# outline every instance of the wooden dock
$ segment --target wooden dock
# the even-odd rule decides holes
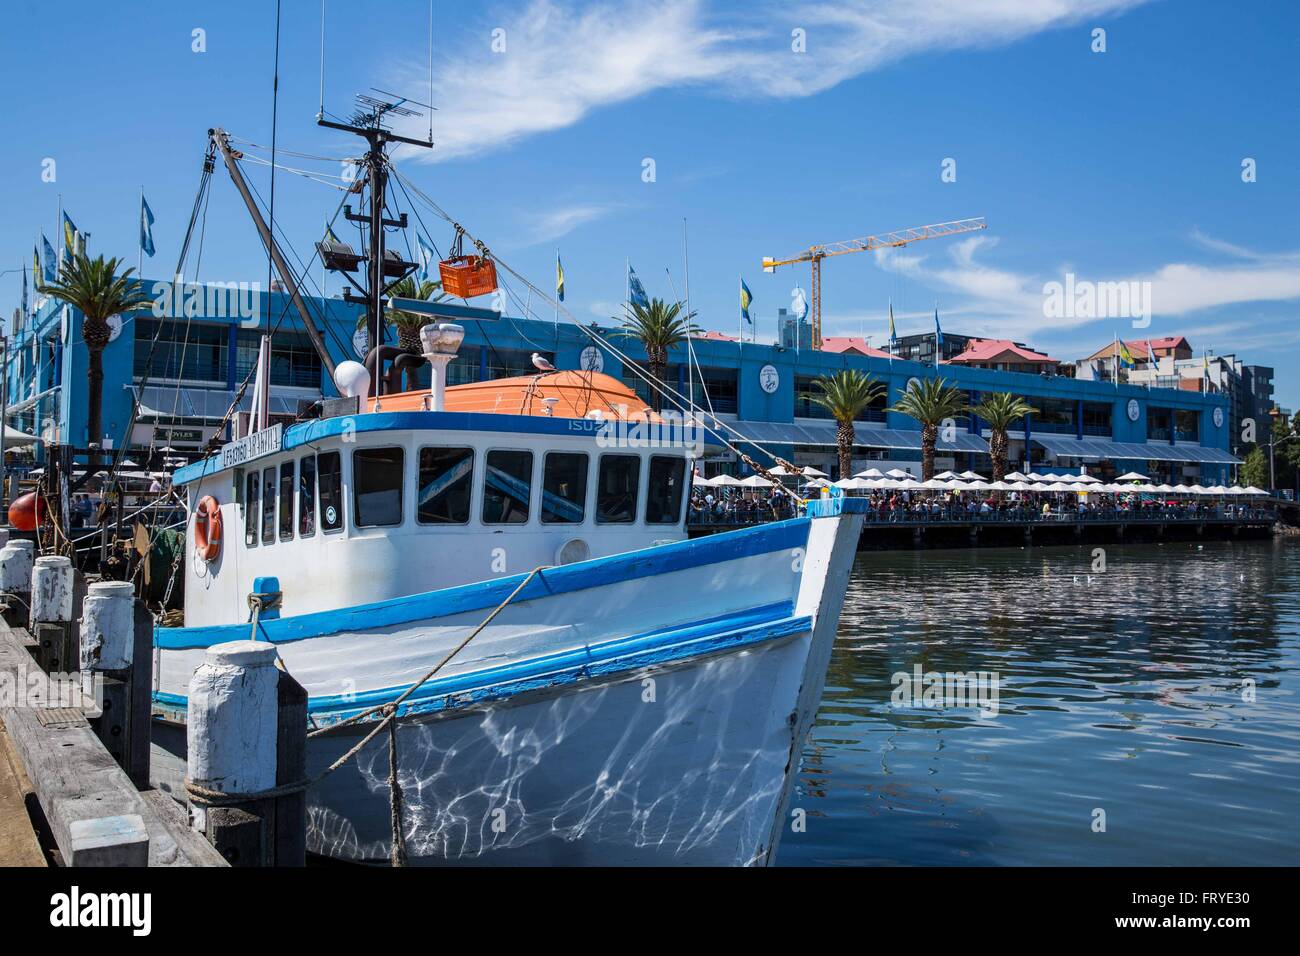
[[[69,692],[67,681],[42,671],[32,653],[40,647],[26,630],[0,622],[0,678],[11,691],[0,696],[0,750],[0,866],[42,866],[49,860],[63,866],[227,866],[226,859],[189,825],[188,813],[166,793],[138,789],[92,728],[90,721],[101,716],[93,700]]]

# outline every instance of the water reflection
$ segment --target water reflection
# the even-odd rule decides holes
[[[785,864],[1297,864],[1300,841],[1292,824],[1300,801],[1299,601],[1300,547],[1292,543],[1113,545],[1100,555],[1090,547],[870,553],[860,556],[849,590],[819,717],[805,750],[796,803],[809,811],[807,833],[786,833],[777,858]],[[891,675],[919,664],[925,671],[997,671],[1000,677],[998,714],[988,719],[972,708],[891,708]],[[1092,829],[1097,809],[1105,811],[1105,833]],[[1242,699],[1252,680],[1256,699]]]

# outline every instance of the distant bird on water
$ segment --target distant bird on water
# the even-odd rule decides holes
[[[544,372],[552,372],[556,370],[552,363],[538,353],[532,353],[531,358],[532,363],[537,370]]]

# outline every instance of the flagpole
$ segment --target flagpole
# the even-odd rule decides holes
[[[138,257],[137,278],[141,280],[143,271],[143,261],[144,251],[143,247],[144,215],[144,197],[143,186],[141,183],[140,190],[140,234],[138,237]]]
[[[558,288],[557,293],[554,297],[555,308],[554,315],[554,326],[558,328],[559,308],[559,301]],[[558,269],[560,263],[560,259],[558,247],[556,247],[557,267]],[[529,302],[526,307],[526,311],[530,306],[530,297]],[[531,287],[529,291],[529,296],[531,296]]]

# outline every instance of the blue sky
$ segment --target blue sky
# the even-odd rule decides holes
[[[1300,244],[1299,123],[1293,55],[1300,7],[1282,0],[1229,6],[1209,0],[1082,0],[755,2],[528,2],[457,5],[435,0],[435,150],[400,161],[405,173],[539,287],[551,285],[557,246],[565,262],[569,310],[578,320],[609,319],[624,294],[624,260],[630,258],[651,294],[674,297],[665,268],[682,291],[682,219],[689,229],[692,306],[705,326],[735,333],[737,276],[752,288],[758,337],[769,338],[795,284],[809,285],[806,266],[763,275],[760,258],[789,255],[816,243],[973,216],[988,217],[986,233],[834,259],[823,272],[826,333],[884,337],[886,304],[892,299],[901,333],[929,329],[936,300],[946,330],[1013,337],[1067,360],[1087,354],[1113,338],[1186,334],[1196,348],[1276,366],[1279,402],[1300,407]],[[239,0],[218,4],[51,2],[10,3],[0,53],[7,90],[0,169],[5,228],[0,237],[0,272],[28,263],[38,228],[54,242],[58,197],[97,251],[136,261],[139,188],[143,185],[157,220],[150,276],[170,273],[196,187],[207,128],[217,124],[254,143],[270,144],[274,3]],[[359,8],[329,0],[326,18],[326,107],[346,114],[353,92],[374,86],[426,98],[428,1],[376,0]],[[278,142],[285,149],[341,159],[356,152],[356,141],[313,125],[320,97],[320,2],[284,0]],[[199,279],[266,280],[265,256],[229,180],[219,168],[206,223]],[[1043,285],[1068,273],[1083,281],[1151,281],[1152,324],[1135,330],[1129,320],[1044,318]],[[296,175],[277,176],[277,217],[298,249],[308,250],[340,194]],[[19,275],[0,275],[0,301],[7,315],[19,301]],[[282,162],[337,175],[343,166],[284,156]],[[206,53],[191,51],[195,28],[206,30]],[[956,182],[941,181],[941,163],[956,160]],[[1241,181],[1245,158],[1256,161],[1256,182]],[[1092,52],[1095,28],[1105,29],[1106,52]],[[433,242],[445,250],[450,232],[431,225]],[[56,182],[41,181],[46,158],[56,161]],[[268,170],[253,166],[252,177],[265,195]],[[806,52],[791,50],[795,29],[805,31]],[[642,181],[646,158],[655,160],[655,182]]]

